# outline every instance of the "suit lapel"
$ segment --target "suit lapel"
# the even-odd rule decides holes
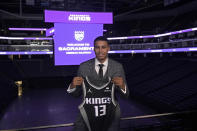
[[[98,75],[95,69],[95,59],[91,59],[93,60],[91,61],[89,67],[91,68],[90,71],[90,76],[96,78],[98,78]]]
[[[104,76],[104,78],[109,77],[110,76],[111,68],[112,64],[111,66],[111,61],[108,57],[108,65],[107,70]]]

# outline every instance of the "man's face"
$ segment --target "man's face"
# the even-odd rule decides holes
[[[108,50],[109,52],[110,48],[107,42],[108,41],[104,41],[100,40],[98,42],[97,40],[94,46],[94,49],[96,57],[100,62],[104,62],[106,59],[108,55]]]

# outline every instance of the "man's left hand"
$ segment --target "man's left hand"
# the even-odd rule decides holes
[[[114,77],[112,80],[112,81],[115,85],[120,87],[121,89],[125,90],[125,85],[124,81],[122,77]]]

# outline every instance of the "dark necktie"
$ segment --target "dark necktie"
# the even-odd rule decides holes
[[[104,64],[99,64],[99,68],[100,66],[99,71],[99,78],[102,79],[103,77],[103,68]]]

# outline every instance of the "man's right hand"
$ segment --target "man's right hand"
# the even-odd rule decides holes
[[[70,88],[73,89],[71,88],[76,88],[76,86],[80,86],[82,84],[83,80],[83,78],[81,77],[74,77],[71,84]]]

